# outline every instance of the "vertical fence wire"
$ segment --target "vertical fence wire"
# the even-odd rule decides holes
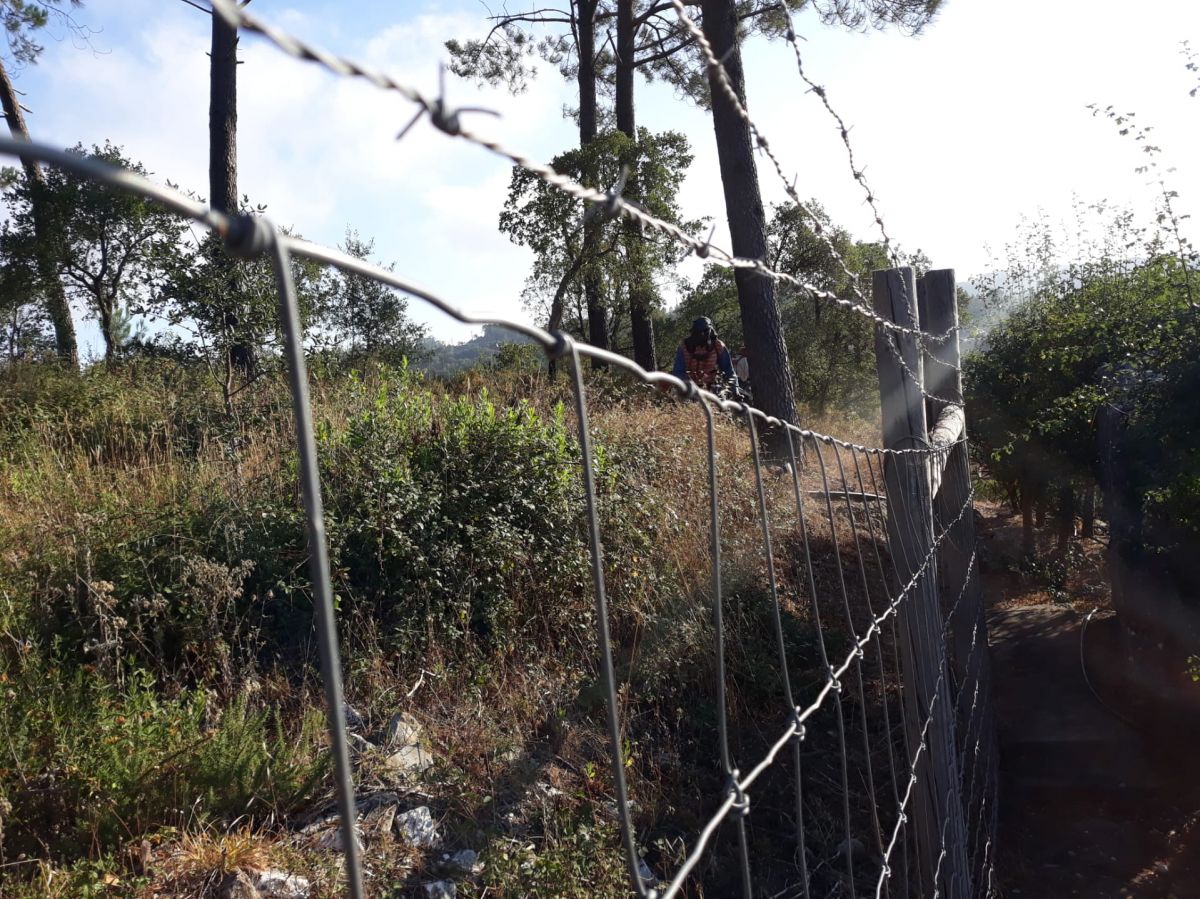
[[[346,862],[345,867],[350,897],[360,899],[364,895],[357,828],[357,814],[345,721],[342,677],[325,529],[317,452],[312,422],[312,412],[302,340],[302,327],[288,250],[276,231],[262,219],[242,219],[252,229],[250,240],[267,244],[277,284],[279,319],[281,323],[298,450],[301,493],[306,515],[310,572],[317,615],[317,639],[325,692],[326,712],[334,759],[334,773],[340,813],[341,838]]]
[[[498,324],[529,336],[553,358],[570,356],[596,617],[597,654],[605,693],[614,793],[630,884],[640,898],[666,899],[681,894],[722,823],[734,815],[741,889],[747,898],[755,893],[746,829],[752,787],[790,745],[794,763],[797,882],[791,888],[807,898],[815,887],[808,857],[801,747],[807,721],[831,702],[836,723],[843,843],[833,855],[844,855],[845,889],[856,896],[855,833],[843,689],[846,677],[852,678],[862,732],[862,776],[867,794],[864,813],[879,863],[877,897],[897,886],[910,893],[913,867],[930,866],[940,893],[944,863],[952,851],[970,853],[970,867],[956,869],[946,895],[989,895],[993,887],[995,755],[991,748],[985,632],[977,595],[969,588],[977,573],[974,554],[961,584],[944,585],[943,595],[956,597],[949,608],[923,618],[917,639],[939,659],[930,701],[913,728],[900,727],[906,775],[898,763],[890,712],[886,636],[890,644],[897,698],[913,689],[900,665],[896,618],[918,601],[919,589],[939,577],[939,547],[963,533],[963,517],[974,512],[966,444],[898,450],[860,446],[778,421],[747,405],[734,403],[662,373],[647,372],[625,358],[517,322],[469,316],[437,296],[363,261],[283,235],[258,217],[226,217],[143,179],[43,147],[0,139],[0,152],[33,155],[153,199],[217,231],[240,256],[270,255],[277,283],[280,320],[295,422],[325,696],[350,896],[360,899],[363,887],[356,809],[343,708],[341,672],[300,318],[290,267],[293,252],[404,290],[464,322]],[[659,891],[644,879],[625,772],[620,700],[614,667],[586,388],[580,360],[585,356],[604,361],[646,383],[670,387],[701,404],[706,418],[713,650],[717,658],[717,752],[727,783],[723,796],[668,883]],[[742,419],[748,433],[773,631],[787,712],[787,724],[749,771],[741,774],[730,751],[720,518],[717,470],[716,409]],[[758,425],[760,421],[785,433],[812,620],[824,678],[806,705],[799,704],[789,662],[782,601],[789,588],[779,581]],[[954,717],[970,694],[967,722],[951,751],[949,775],[963,795],[961,813],[971,821],[970,846],[956,845],[951,819],[940,822],[941,844],[930,848],[908,838],[909,807],[918,784],[930,776],[930,729],[940,714]],[[836,598],[840,596],[849,651],[839,663],[831,660],[822,603],[832,601],[818,586],[801,475],[804,445],[797,453],[795,438],[812,443],[824,509],[817,516],[830,535]],[[865,629],[856,623],[841,553],[837,511],[847,516],[851,551],[866,603]],[[946,469],[941,481],[955,485],[964,502],[935,516],[917,474],[931,465]],[[869,646],[877,660],[885,753],[872,747],[864,664]],[[932,537],[924,558],[910,558],[903,541],[883,540],[884,501],[906,528]],[[947,631],[970,614],[973,631],[967,658],[954,660],[962,674],[952,678]],[[883,755],[894,804],[890,835],[885,832],[873,759]],[[876,610],[863,549],[864,538],[873,548],[874,567],[888,600]],[[884,497],[879,486],[890,481],[884,462],[897,465],[907,474],[897,482],[904,496]],[[854,501],[842,451],[850,451],[858,497]],[[840,490],[831,478],[823,446],[835,454]],[[891,864],[899,852],[904,862],[900,881],[893,880]],[[897,502],[911,491],[924,502]]]

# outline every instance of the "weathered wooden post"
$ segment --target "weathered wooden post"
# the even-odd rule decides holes
[[[950,899],[972,895],[958,764],[953,695],[943,650],[943,620],[937,585],[937,566],[931,558],[934,542],[932,474],[927,453],[888,455],[885,467],[889,545],[899,576],[898,590],[917,578],[898,608],[905,719],[909,748],[914,754],[923,742],[926,748],[917,763],[912,812],[917,849],[920,895],[932,896],[935,892]],[[918,340],[911,334],[880,328],[876,331],[876,355],[881,397],[883,443],[890,449],[921,449],[930,445],[921,380],[924,360]],[[877,314],[906,328],[920,329],[914,271],[907,267],[874,272],[874,304]]]
[[[935,444],[950,445],[940,489],[935,491],[934,506],[937,520],[947,523],[957,519],[948,538],[939,549],[944,613],[954,615],[947,621],[956,685],[957,733],[963,767],[963,810],[973,841],[979,830],[975,825],[985,813],[986,790],[994,757],[994,732],[990,692],[991,684],[986,622],[975,539],[973,505],[959,518],[960,511],[971,502],[971,468],[966,433],[955,275],[953,270],[930,271],[918,284],[919,317],[923,331],[933,337],[925,341],[924,374],[928,413],[938,423],[930,437]],[[970,845],[972,861],[981,857],[981,847]],[[977,883],[983,873],[973,864],[972,873]]]

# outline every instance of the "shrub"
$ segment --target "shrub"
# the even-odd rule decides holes
[[[564,425],[561,406],[548,418],[523,401],[499,409],[484,391],[475,398],[438,398],[425,391],[403,390],[384,382],[369,404],[342,429],[320,428],[320,448],[338,593],[356,615],[372,617],[394,649],[406,654],[418,653],[433,641],[476,642],[494,648],[510,648],[534,627],[548,634],[578,625],[559,598],[583,589],[587,560],[577,524],[582,506],[575,446]]]

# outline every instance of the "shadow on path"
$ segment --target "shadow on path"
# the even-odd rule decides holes
[[[1185,736],[1181,724],[1160,708],[1129,708],[1129,698],[1111,699],[1098,684],[1109,708],[1093,694],[1082,667],[1080,633],[1084,618],[1068,605],[1047,603],[994,607],[1013,592],[1015,574],[1003,567],[985,572],[999,737],[1001,778],[998,877],[1002,897],[1200,897],[1200,738]],[[1122,664],[1116,619],[1094,622],[1088,629],[1088,670],[1119,671]]]

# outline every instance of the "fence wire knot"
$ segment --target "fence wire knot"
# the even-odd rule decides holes
[[[561,331],[555,331],[550,334],[553,342],[544,347],[544,352],[549,359],[560,359],[569,353],[572,345],[572,340],[568,335]]]
[[[738,769],[732,769],[730,773],[727,788],[727,792],[735,798],[729,810],[741,817],[749,816],[750,809],[750,802],[748,794],[743,790],[740,784],[740,775]]]
[[[841,694],[843,691],[843,685],[837,673],[830,667],[829,672],[829,682],[834,692]]]
[[[264,217],[248,214],[242,214],[232,218],[224,238],[226,249],[234,256],[241,259],[254,259],[266,253],[273,243],[275,236],[274,229]]]
[[[794,737],[797,742],[802,742],[807,738],[806,727],[802,722],[803,710],[799,705],[793,708],[792,721],[792,727],[794,731]]]

